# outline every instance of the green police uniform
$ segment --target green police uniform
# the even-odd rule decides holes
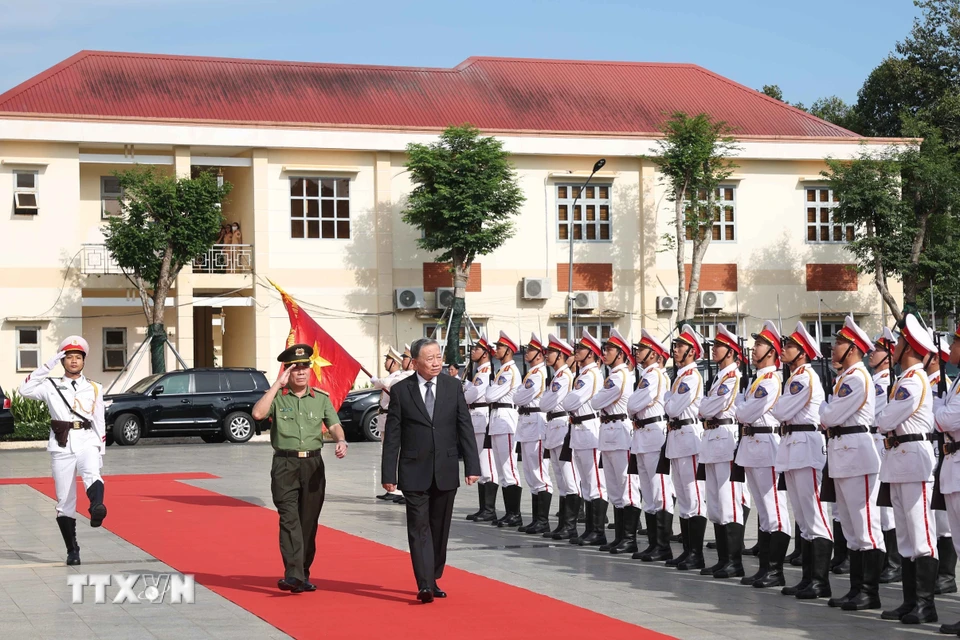
[[[283,560],[285,579],[306,583],[299,588],[280,583],[280,588],[296,591],[316,589],[309,582],[310,568],[315,556],[318,521],[325,497],[325,473],[321,450],[323,444],[322,427],[325,423],[328,428],[341,422],[326,392],[310,387],[300,398],[285,387],[273,400],[268,415],[272,420],[271,443],[275,450],[271,472],[271,488],[273,500],[279,514],[281,555]],[[278,357],[279,361],[291,365],[309,362],[313,352],[310,346],[301,344],[290,347]]]

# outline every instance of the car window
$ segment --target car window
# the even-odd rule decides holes
[[[253,391],[256,387],[252,376],[249,372],[227,371],[225,375],[231,391]]]
[[[194,376],[195,391],[198,393],[212,393],[220,391],[220,375],[216,372],[198,372],[193,374]]]
[[[190,374],[186,373],[179,373],[168,376],[161,381],[161,384],[164,388],[162,395],[183,394],[189,393],[190,389]]]
[[[142,379],[128,389],[127,390],[128,393],[143,393],[164,374],[155,374]]]

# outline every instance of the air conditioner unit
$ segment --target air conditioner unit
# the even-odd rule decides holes
[[[699,294],[699,304],[700,308],[724,308],[724,292],[716,291],[701,291]]]
[[[523,278],[522,283],[522,298],[529,300],[543,300],[550,298],[550,280],[546,278]]]
[[[435,289],[436,301],[437,308],[445,309],[453,306],[455,297],[455,289],[451,287],[445,287]]]
[[[579,310],[594,309],[598,307],[598,292],[594,291],[578,291],[573,293],[573,310]]]
[[[671,312],[677,310],[679,301],[678,297],[663,296],[665,297],[657,297],[656,303],[657,307],[657,311],[667,311]]]
[[[408,287],[410,288],[399,288],[395,289],[395,308],[398,310],[421,309],[424,307],[424,293],[422,288]]]

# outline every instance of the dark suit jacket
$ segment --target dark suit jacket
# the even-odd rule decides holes
[[[450,490],[458,488],[460,475],[458,453],[462,453],[464,464],[464,476],[480,476],[480,467],[478,453],[472,423],[461,385],[457,378],[442,374],[436,376],[434,412],[433,421],[429,417],[418,387],[418,376],[414,374],[393,385],[390,390],[390,401],[383,438],[381,483],[397,484],[399,489],[406,491],[428,491],[434,481],[439,490]]]

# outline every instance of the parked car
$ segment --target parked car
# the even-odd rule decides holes
[[[123,393],[106,395],[104,399],[106,410],[107,444],[134,445],[143,437],[166,437],[200,436],[205,442],[245,442],[251,438],[257,427],[251,415],[252,408],[270,386],[263,372],[250,368],[196,368],[152,375],[139,381]],[[261,423],[261,428],[269,428],[269,422]]]
[[[355,390],[348,393],[338,412],[345,435],[369,441],[376,442],[381,440],[381,434],[376,420],[379,403],[380,391],[376,389],[369,389]]]
[[[14,433],[14,420],[12,412],[11,400],[4,394],[2,387],[0,387],[0,435],[8,435]]]

